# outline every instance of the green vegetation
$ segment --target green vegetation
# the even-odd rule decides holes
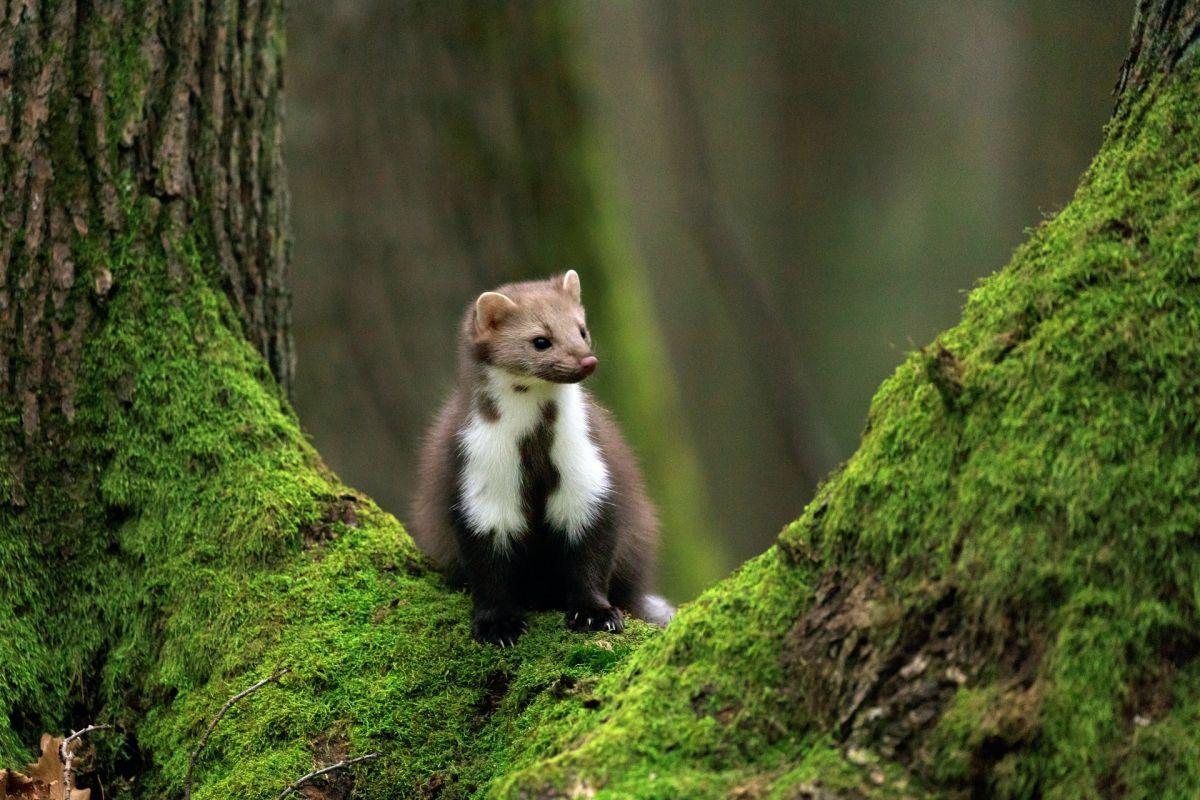
[[[1195,713],[1197,594],[1200,563],[1189,543],[1200,527],[1200,250],[1200,100],[1193,72],[1160,87],[1133,114],[1137,124],[1113,130],[1071,204],[1018,251],[1011,265],[972,293],[961,323],[928,352],[915,355],[880,389],[860,451],[784,539],[784,545],[816,549],[822,562],[875,571],[910,608],[936,583],[951,592],[971,627],[959,635],[981,637],[999,654],[1022,648],[1024,662],[980,664],[976,685],[962,691],[934,734],[938,756],[922,766],[941,780],[976,779],[962,771],[981,768],[993,797],[1088,797],[1117,780],[1127,796],[1193,797],[1200,770],[1190,758],[1160,758],[1164,733]]]
[[[579,720],[551,733],[523,768],[498,782],[503,797],[545,785],[604,787],[597,797],[721,796],[736,786],[756,797],[807,780],[836,788],[848,779],[879,795],[984,790],[993,797],[1195,796],[1200,780],[1194,731],[1200,647],[1196,629],[1200,561],[1190,543],[1200,525],[1200,102],[1194,73],[1161,86],[1133,115],[1137,123],[1113,130],[1071,205],[1037,230],[1007,268],[972,293],[961,324],[901,366],[876,397],[861,448],[782,537],[779,547],[689,606],[665,636],[650,642],[601,683],[599,696],[614,709],[604,721]],[[833,732],[857,769],[827,749]],[[925,715],[914,729],[902,725],[908,711]],[[868,688],[857,709],[853,689]]]

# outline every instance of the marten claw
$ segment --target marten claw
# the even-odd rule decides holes
[[[624,628],[621,613],[618,609],[612,607],[587,609],[567,613],[566,618],[567,626],[573,630],[580,631],[605,631],[613,633],[620,633]]]
[[[517,616],[491,613],[485,613],[474,619],[472,627],[472,634],[476,641],[497,646],[503,648],[515,647],[516,642],[520,636],[527,628],[527,620]]]

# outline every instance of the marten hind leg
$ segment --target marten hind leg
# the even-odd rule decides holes
[[[642,581],[631,580],[619,568],[614,573],[609,593],[610,602],[615,606],[626,611],[632,616],[660,627],[666,627],[673,617],[676,611],[675,607],[662,596],[646,592]]]

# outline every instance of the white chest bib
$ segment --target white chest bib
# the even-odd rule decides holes
[[[519,392],[512,387],[517,380],[495,369],[488,369],[489,392],[500,416],[492,422],[473,410],[458,438],[464,457],[461,510],[471,531],[482,536],[491,536],[496,549],[508,549],[527,529],[523,506],[520,442],[534,431],[544,416],[543,405],[554,401],[558,412],[553,425],[550,458],[561,479],[547,500],[546,520],[564,531],[569,540],[577,540],[597,517],[611,487],[610,475],[598,449],[590,438],[584,396],[579,385],[524,381],[527,391]]]

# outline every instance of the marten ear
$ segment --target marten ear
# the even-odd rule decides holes
[[[577,304],[581,302],[581,288],[580,279],[578,273],[572,269],[563,276],[561,288],[571,296]]]
[[[477,334],[483,334],[497,327],[508,316],[518,308],[515,302],[503,294],[496,292],[485,292],[478,297],[475,306],[475,325]]]

